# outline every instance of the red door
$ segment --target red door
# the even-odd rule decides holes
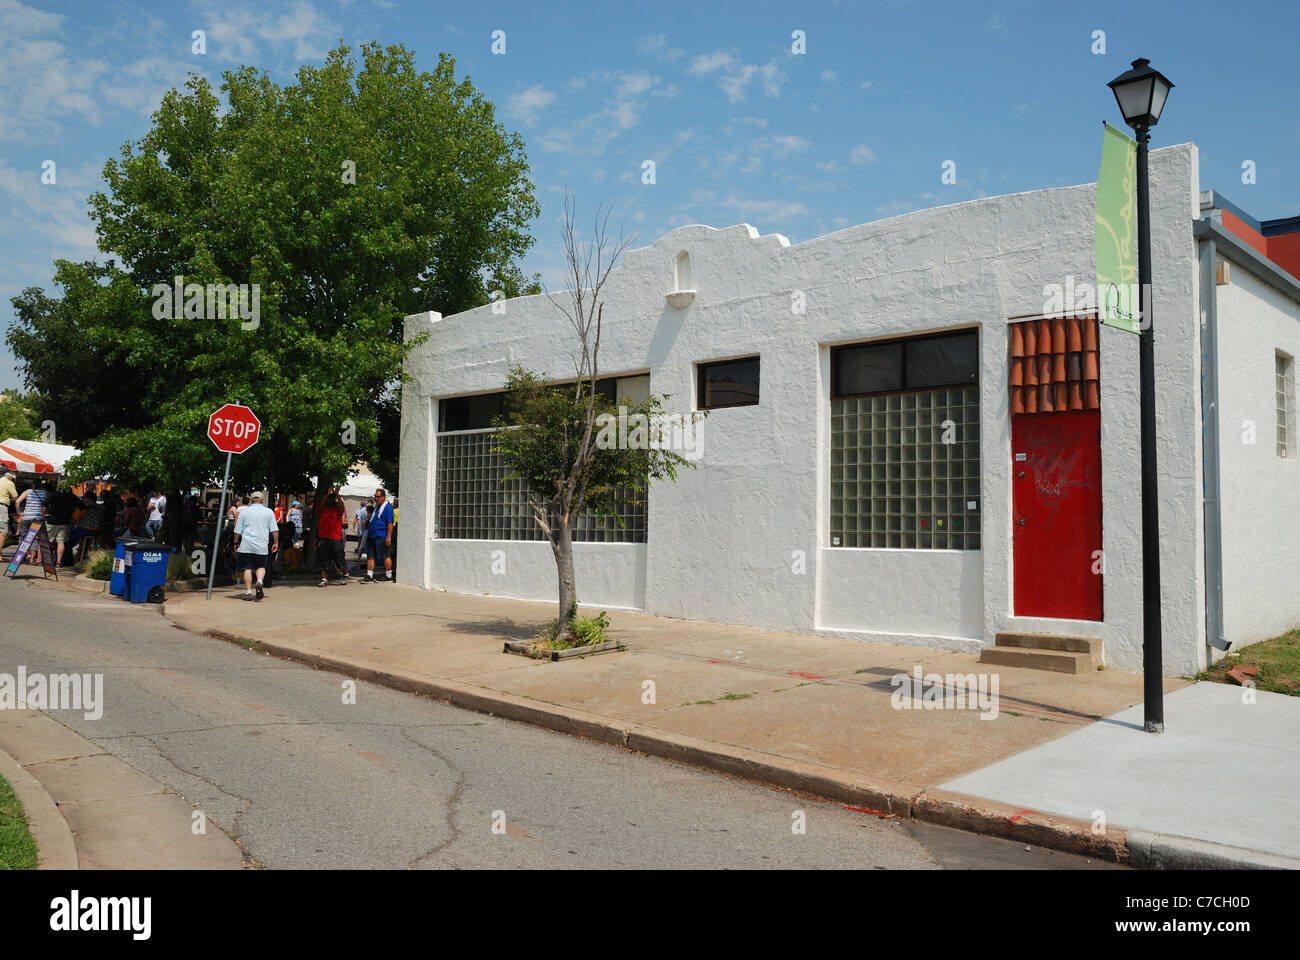
[[[1099,410],[1076,412],[1012,416],[1014,615],[1101,621],[1102,617],[1100,447]]]

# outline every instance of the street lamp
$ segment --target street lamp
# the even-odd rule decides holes
[[[1140,410],[1143,568],[1143,627],[1144,727],[1147,732],[1164,732],[1162,677],[1162,642],[1156,454],[1153,316],[1151,297],[1151,255],[1148,162],[1149,128],[1157,124],[1173,83],[1151,67],[1147,58],[1132,60],[1132,68],[1109,82],[1125,122],[1135,130],[1137,146],[1136,157],[1140,326]]]

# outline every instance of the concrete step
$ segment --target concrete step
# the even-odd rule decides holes
[[[1085,674],[1097,670],[1098,660],[1095,654],[1088,652],[1042,650],[1025,647],[997,646],[982,649],[979,663],[1041,670],[1072,674]]]
[[[1030,648],[1035,649],[1100,654],[1103,642],[1098,638],[1018,632],[1002,632],[995,635],[995,645],[999,647]]]

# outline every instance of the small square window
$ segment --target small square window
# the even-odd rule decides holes
[[[698,408],[703,410],[750,405],[756,405],[759,401],[760,361],[758,356],[742,359],[698,365]]]

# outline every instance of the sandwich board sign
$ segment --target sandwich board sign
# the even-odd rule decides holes
[[[42,521],[31,525],[27,530],[18,545],[5,571],[12,579],[34,546],[38,551],[45,578],[52,574],[58,579],[58,574],[55,552],[49,540],[46,526]]]

